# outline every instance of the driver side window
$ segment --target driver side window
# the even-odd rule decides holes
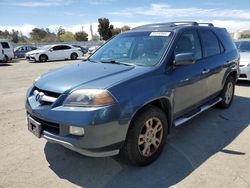
[[[175,55],[182,53],[193,53],[195,57],[196,61],[197,60],[202,58],[201,44],[200,43],[199,37],[197,31],[193,30],[191,31],[187,31],[183,33],[179,39],[175,48]]]

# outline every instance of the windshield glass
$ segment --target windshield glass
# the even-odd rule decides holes
[[[108,42],[89,58],[91,61],[100,62],[105,62],[112,61],[124,63],[133,65],[146,66],[152,66],[158,63],[163,54],[166,50],[172,36],[172,32],[131,32],[125,33],[119,35]]]
[[[235,43],[237,47],[240,52],[250,52],[250,41],[237,41],[239,42],[235,42]]]

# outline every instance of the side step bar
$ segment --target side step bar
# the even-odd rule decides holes
[[[210,103],[204,105],[200,107],[198,108],[200,108],[199,111],[189,116],[183,116],[179,118],[174,121],[174,124],[176,127],[188,121],[202,112],[203,112],[213,106],[221,101],[223,99],[220,97],[218,98],[214,101]]]

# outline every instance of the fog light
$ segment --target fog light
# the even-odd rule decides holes
[[[84,134],[84,128],[72,126],[70,126],[69,131],[70,134],[79,136],[83,136]]]

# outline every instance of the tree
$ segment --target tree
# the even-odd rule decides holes
[[[19,32],[13,29],[11,33],[10,32],[11,39],[12,37],[11,41],[15,43],[18,43],[19,41]]]
[[[72,32],[67,31],[63,34],[62,34],[59,36],[60,40],[65,42],[74,41],[75,40],[74,35]]]
[[[30,34],[31,38],[32,41],[36,42],[40,42],[46,37],[47,33],[44,29],[34,28]]]
[[[250,38],[250,34],[241,34],[240,38]]]
[[[66,32],[64,28],[61,26],[57,29],[57,36],[59,40],[60,36],[60,35],[64,34]]]
[[[126,25],[125,24],[122,28],[121,26],[121,31],[124,32],[130,30],[130,27]]]
[[[121,33],[122,29],[121,31],[121,28],[115,28],[111,30],[112,34],[112,36],[114,36],[120,33]]]
[[[107,40],[111,38],[112,37],[112,33],[111,30],[113,29],[113,25],[110,25],[109,19],[105,18],[99,18],[98,20],[99,24],[98,27],[98,31],[100,35],[103,40]]]
[[[81,32],[76,32],[74,36],[74,38],[78,41],[88,41],[88,34],[84,31],[79,31]]]

